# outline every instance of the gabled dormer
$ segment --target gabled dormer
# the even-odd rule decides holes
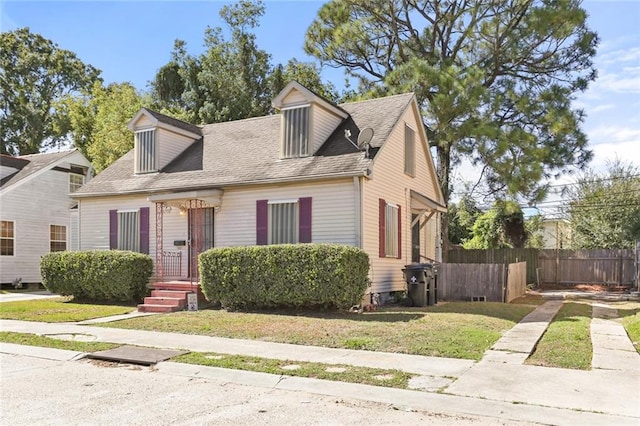
[[[201,131],[199,127],[142,107],[129,123],[128,128],[135,133],[134,146],[134,173],[139,174],[158,172],[194,142],[202,137]]]
[[[281,112],[280,159],[312,156],[322,145],[343,120],[348,117],[348,113],[322,97],[314,93],[297,82],[292,80],[272,101],[272,106]]]

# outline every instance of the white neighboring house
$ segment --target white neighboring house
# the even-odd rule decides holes
[[[211,247],[295,243],[338,243],[360,247],[370,255],[371,294],[405,289],[402,267],[407,263],[440,260],[439,215],[446,212],[418,105],[412,93],[358,102],[335,105],[295,82],[290,82],[272,102],[280,114],[201,126],[195,126],[144,108],[132,118],[128,126],[135,134],[135,148],[115,162],[74,195],[79,202],[81,228],[80,249],[127,249],[150,254],[155,260],[155,283],[179,280],[197,279],[197,254]]]
[[[18,279],[25,283],[41,283],[40,268],[40,256],[53,251],[75,250],[79,248],[79,229],[77,203],[68,194],[77,190],[90,178],[91,164],[78,149],[64,152],[27,155],[15,157],[0,154],[0,280],[2,284],[11,283]]]
[[[571,231],[570,222],[565,219],[545,219],[542,224],[542,230],[544,249],[567,249],[571,248]]]

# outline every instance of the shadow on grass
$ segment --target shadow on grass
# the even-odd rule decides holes
[[[336,319],[363,322],[376,322],[391,323],[408,322],[422,319],[429,316],[441,314],[449,314],[474,315],[490,317],[517,322],[533,310],[533,306],[518,304],[509,304],[493,302],[447,302],[435,306],[421,307],[386,306],[380,308],[376,311],[359,313],[342,311],[314,310],[261,309],[245,310],[237,310],[233,312],[244,313],[325,319],[329,320]]]

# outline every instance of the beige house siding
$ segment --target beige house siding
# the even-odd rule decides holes
[[[40,269],[40,257],[50,252],[50,225],[57,225],[66,226],[67,232],[67,248],[70,249],[70,234],[71,228],[70,209],[74,203],[69,196],[69,173],[48,169],[28,177],[5,189],[0,196],[0,220],[14,221],[14,256],[0,256],[0,282],[9,283],[18,278],[22,278],[22,283],[30,283],[41,282]],[[65,158],[63,162],[56,165],[67,170],[71,164],[89,167],[90,163],[81,154],[77,152]]]
[[[294,200],[303,197],[312,197],[312,243],[338,243],[352,245],[356,245],[356,229],[354,195],[354,189],[352,180],[343,180],[329,181],[322,183],[311,183],[284,185],[241,187],[225,189],[222,199],[222,206],[215,218],[215,246],[256,245],[256,200],[271,200],[269,201],[288,200]]]
[[[319,105],[315,105],[312,107],[313,111],[313,116],[312,120],[313,126],[313,145],[311,154],[315,153],[329,137],[337,127],[341,123],[342,119]]]
[[[172,132],[166,129],[158,128],[157,130],[158,144],[158,165],[159,169],[163,168],[171,161],[175,158],[194,142],[192,138]]]
[[[283,105],[288,106],[293,106],[297,104],[303,104],[307,103],[307,100],[304,94],[297,90],[291,90],[289,94],[287,94],[283,100]]]
[[[363,247],[370,255],[372,266],[371,270],[372,292],[383,292],[403,290],[405,286],[402,270],[403,266],[411,262],[411,222],[410,191],[413,190],[438,201],[435,175],[428,162],[432,162],[424,137],[416,118],[417,110],[412,104],[397,123],[389,138],[374,160],[371,179],[364,182],[363,237]],[[401,206],[402,222],[401,258],[379,258],[379,202],[380,198]],[[415,178],[404,173],[404,135],[405,123],[416,132],[416,163]],[[421,230],[421,255],[435,258],[436,246],[435,223],[437,214]]]
[[[214,220],[214,243],[215,247],[250,245],[256,245],[256,201],[265,199],[273,201],[297,199],[303,197],[312,197],[312,243],[338,243],[356,246],[356,221],[354,187],[352,180],[344,179],[319,183],[225,188],[220,208],[216,209]],[[101,249],[109,249],[109,209],[128,210],[149,207],[149,253],[155,261],[156,238],[156,207],[143,195],[89,198],[80,200],[80,215],[81,227],[80,250]],[[163,251],[182,251],[182,277],[187,277],[187,246],[174,246],[174,240],[188,240],[187,215],[180,215],[180,209],[175,206],[163,213]]]
[[[153,127],[155,125],[152,121],[148,116],[143,114],[140,117],[136,122],[135,125],[137,129],[141,130],[147,128]]]

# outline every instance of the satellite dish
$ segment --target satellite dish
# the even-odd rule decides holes
[[[372,139],[374,135],[374,132],[372,128],[368,127],[363,129],[360,131],[357,141],[358,142],[358,146],[361,147],[364,145],[368,145]]]

